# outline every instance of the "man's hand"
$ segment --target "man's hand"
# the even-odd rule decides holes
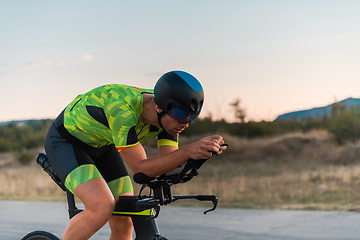
[[[223,136],[216,135],[212,136],[206,137],[198,141],[180,148],[176,150],[169,148],[165,148],[161,150],[162,152],[161,156],[147,159],[145,151],[143,147],[140,143],[130,148],[126,149],[121,152],[121,155],[125,161],[135,174],[136,173],[141,172],[145,174],[150,177],[154,177],[168,172],[183,164],[191,158],[195,160],[202,159],[207,159],[212,156],[213,152],[219,154],[228,147],[220,145],[224,144]]]
[[[206,159],[211,157],[213,153],[212,152],[219,154],[221,154],[223,150],[225,150],[228,148],[225,146],[220,146],[225,143],[221,135],[214,135],[212,136],[206,137],[198,141],[186,146],[188,152],[191,158],[195,160],[200,159]]]

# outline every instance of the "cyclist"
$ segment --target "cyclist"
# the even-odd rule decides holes
[[[199,116],[204,100],[203,88],[198,80],[189,73],[181,71],[171,71],[161,76],[152,90],[117,84],[104,85],[77,96],[61,113],[54,121],[47,134],[45,145],[45,150],[54,169],[69,191],[73,193],[83,202],[85,210],[71,219],[63,235],[63,240],[88,239],[108,221],[112,232],[110,239],[119,239],[130,240],[132,235],[132,223],[130,217],[112,216],[116,198],[121,195],[133,195],[133,189],[131,181],[123,161],[125,161],[134,173],[141,172],[151,177],[157,176],[168,172],[176,168],[190,159],[206,159],[212,155],[211,151],[221,154],[227,147],[219,145],[224,143],[223,138],[218,135],[210,136],[188,145],[178,148],[178,135],[192,122]],[[159,157],[147,158],[145,151],[141,143],[156,137],[158,138]]]

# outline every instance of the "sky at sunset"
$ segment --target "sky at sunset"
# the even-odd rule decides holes
[[[191,73],[202,83],[205,91],[205,104],[201,117],[212,115],[214,119],[224,118],[234,122],[233,112],[229,104],[239,98],[249,120],[274,120],[278,115],[288,112],[322,106],[350,97],[360,98],[360,0],[301,0],[297,1],[279,0],[230,0],[216,1],[210,0],[154,1],[93,1],[89,0],[69,1],[22,0],[16,1],[0,0],[0,121],[53,118],[79,94],[98,86],[110,83],[120,83],[146,88],[153,88],[156,81],[164,73],[171,70],[182,70]]]

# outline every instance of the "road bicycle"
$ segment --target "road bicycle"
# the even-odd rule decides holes
[[[161,206],[169,204],[178,200],[187,199],[195,199],[201,201],[207,201],[212,202],[213,207],[205,211],[204,214],[215,210],[219,199],[214,195],[172,195],[171,188],[174,185],[190,181],[193,177],[199,175],[198,171],[203,164],[207,161],[207,159],[199,160],[194,160],[190,159],[180,167],[166,174],[156,177],[149,177],[142,173],[138,173],[133,176],[134,181],[142,186],[139,192],[138,196],[121,196],[117,199],[113,215],[124,216],[130,216],[132,220],[136,236],[135,240],[169,240],[165,237],[161,236],[155,219],[159,216]],[[56,174],[45,153],[39,153],[36,160],[46,173],[47,172],[57,185],[67,194],[68,210],[70,219],[83,210],[77,208],[74,195],[66,189],[65,185]],[[33,231],[24,236],[21,240],[60,240],[57,236],[45,231]],[[151,189],[149,195],[142,195],[143,190],[147,187]]]

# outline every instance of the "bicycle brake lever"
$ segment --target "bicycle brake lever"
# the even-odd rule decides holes
[[[212,201],[213,205],[214,205],[213,208],[207,210],[203,213],[205,214],[211,211],[214,211],[216,208],[218,203],[218,199],[217,196],[213,195],[196,195],[195,198],[200,201]]]
[[[214,195],[212,195],[212,199],[211,200],[214,206],[213,207],[213,208],[207,210],[204,212],[205,216],[208,212],[213,211],[216,209],[218,202],[218,198]]]

